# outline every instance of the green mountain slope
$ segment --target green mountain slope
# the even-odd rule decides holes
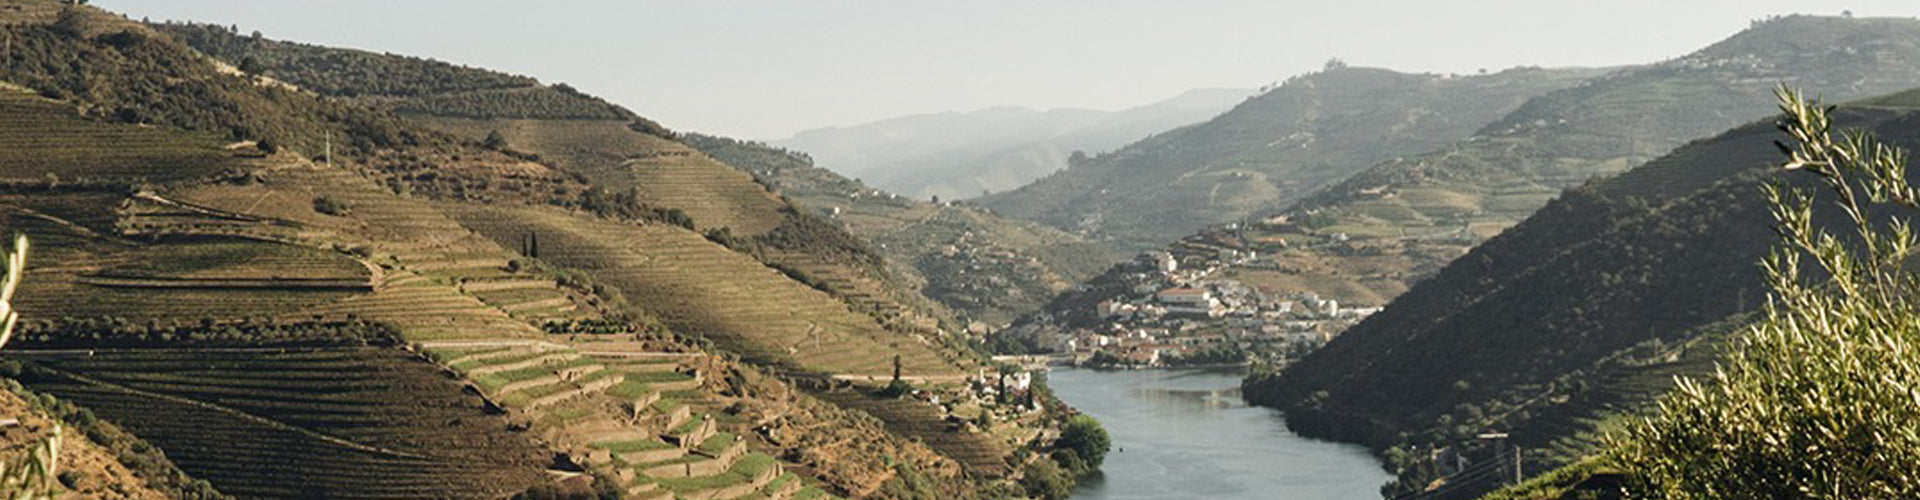
[[[1254,97],[1210,121],[1166,132],[1079,163],[1022,188],[981,198],[980,203],[1004,215],[1037,221],[1115,243],[1124,250],[1140,250],[1165,243],[1210,225],[1239,220],[1261,210],[1284,206],[1371,165],[1397,157],[1429,151],[1465,138],[1520,106],[1529,98],[1568,86],[1599,72],[1592,70],[1548,70],[1519,68],[1488,75],[1455,77],[1398,73],[1382,69],[1330,67],[1327,71],[1296,77],[1275,89]]]
[[[1567,191],[1520,224],[1484,243],[1395,300],[1392,304],[1278,375],[1253,377],[1245,387],[1249,400],[1287,410],[1289,425],[1306,434],[1365,443],[1377,449],[1453,448],[1484,459],[1486,452],[1473,436],[1483,432],[1506,432],[1527,449],[1534,464],[1559,464],[1584,454],[1606,420],[1665,391],[1672,375],[1710,370],[1717,343],[1765,300],[1765,289],[1758,263],[1776,240],[1759,183],[1776,175],[1768,167],[1778,159],[1773,125],[1763,121],[1689,144],[1632,171]],[[1907,107],[1843,107],[1840,125],[1866,128],[1905,147],[1920,146],[1920,112]],[[1423,485],[1431,479],[1411,468],[1402,471],[1402,484]]]

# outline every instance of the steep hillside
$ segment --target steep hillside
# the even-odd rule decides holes
[[[264,77],[234,70],[166,34],[98,10],[49,1],[11,2],[0,18],[14,51],[0,68],[6,119],[0,122],[0,229],[29,234],[37,250],[17,302],[24,319],[4,376],[36,391],[57,395],[151,444],[109,444],[131,468],[161,452],[188,474],[238,498],[487,498],[585,495],[634,498],[974,498],[1000,491],[1008,458],[1041,449],[1052,411],[1002,411],[981,429],[957,429],[924,420],[941,408],[920,399],[892,399],[911,410],[878,417],[810,396],[788,381],[864,394],[897,357],[912,384],[949,402],[970,396],[957,379],[977,365],[936,334],[896,326],[811,270],[775,268],[789,250],[834,266],[864,258],[852,238],[777,207],[758,246],[736,243],[720,227],[701,235],[685,213],[628,189],[614,190],[555,160],[423,126],[394,114],[404,91],[347,92],[379,81],[387,63],[426,82],[467,79],[468,72],[386,56],[304,66],[316,72]],[[592,99],[503,77],[516,88],[456,85],[489,120],[544,120],[555,91],[576,105]],[[705,172],[732,172],[715,184],[744,185],[768,204],[784,203],[741,173],[691,152]],[[625,117],[597,120],[649,138],[665,132]],[[325,93],[301,90],[303,77],[338,84]]]
[[[919,199],[936,198],[953,200],[1013,189],[1066,167],[1076,151],[1088,155],[1111,150],[1153,134],[1209,119],[1244,99],[1252,91],[1227,89],[1201,89],[1162,101],[1118,111],[1063,109],[1040,111],[1022,108],[996,108],[964,113],[945,113],[908,116],[859,125],[803,131],[790,138],[770,142],[775,146],[801,151],[845,176],[857,178],[881,189]]]
[[[224,27],[193,24],[165,24],[157,28],[178,35],[194,47],[235,64],[249,60],[263,75],[397,113],[422,126],[496,150],[545,163],[585,185],[568,194],[562,186],[554,195],[575,199],[582,205],[637,204],[763,262],[819,286],[857,310],[908,336],[935,336],[942,323],[952,326],[946,309],[916,293],[886,269],[882,258],[860,240],[808,213],[796,209],[747,174],[675,140],[671,132],[631,112],[560,84],[544,86],[529,78],[423,59],[316,46],[241,35]],[[700,311],[669,311],[665,315],[708,314]],[[407,172],[408,181],[433,174]]]
[[[1326,71],[1295,77],[1209,121],[1159,134],[1112,152],[1093,157],[1019,189],[982,198],[979,202],[1001,214],[1045,223],[1138,251],[1168,242],[1207,226],[1239,220],[1261,210],[1285,206],[1378,162],[1432,150],[1462,139],[1520,106],[1526,99],[1574,84],[1599,72],[1592,70],[1549,70],[1518,68],[1490,75],[1456,76],[1404,74],[1386,70],[1330,65]]]
[[[1475,245],[1527,216],[1561,191],[1597,175],[1619,173],[1664,154],[1681,145],[1769,115],[1772,86],[1783,82],[1834,99],[1851,99],[1901,90],[1920,80],[1920,21],[1909,19],[1860,19],[1795,16],[1766,21],[1703,50],[1661,63],[1624,69],[1537,97],[1463,141],[1424,154],[1385,161],[1313,195],[1283,212],[1295,225],[1270,235],[1294,242],[1289,251],[1273,253],[1274,264],[1313,277],[1301,284],[1324,294],[1345,288],[1389,299]]]
[[[907,278],[920,293],[945,305],[965,322],[997,327],[1041,306],[1048,298],[1089,277],[1118,257],[1101,246],[1041,224],[1006,219],[964,203],[934,204],[888,194],[815,165],[807,155],[752,142],[690,134],[684,140],[719,159],[753,173],[761,182],[799,205],[819,213],[872,244],[898,275]]]
[[[1506,432],[1529,451],[1531,463],[1560,464],[1584,454],[1604,421],[1665,391],[1673,374],[1709,371],[1717,343],[1765,300],[1766,289],[1758,263],[1776,240],[1760,183],[1777,177],[1768,166],[1778,159],[1773,125],[1763,121],[1689,144],[1629,172],[1569,190],[1523,222],[1474,249],[1318,351],[1276,375],[1250,378],[1245,389],[1250,401],[1286,409],[1290,426],[1304,433],[1404,451],[1438,446],[1482,457],[1488,452],[1473,437],[1481,432]],[[1866,128],[1897,145],[1920,147],[1920,110],[1879,105],[1841,108],[1840,125]],[[1423,485],[1432,478],[1403,462],[1402,485]]]

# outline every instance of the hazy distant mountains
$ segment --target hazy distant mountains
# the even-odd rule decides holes
[[[1078,164],[1020,189],[985,197],[979,203],[1005,215],[1043,222],[1135,250],[1159,246],[1211,225],[1237,221],[1263,209],[1282,207],[1380,162],[1431,151],[1466,138],[1534,98],[1601,74],[1603,70],[1517,68],[1492,74],[1463,76],[1403,73],[1384,69],[1335,66],[1324,71],[1298,76],[1206,122],[1165,132]]]
[[[913,115],[859,125],[808,130],[784,140],[772,141],[773,145],[808,153],[819,163],[884,190],[921,199],[938,196],[944,199],[969,198],[1019,187],[1067,166],[1074,150],[1091,155],[1109,151],[1152,134],[1212,118],[1254,93],[1245,89],[1197,89],[1163,101],[1118,111],[1079,109],[1038,110],[1015,107],[1000,107],[976,111]]]

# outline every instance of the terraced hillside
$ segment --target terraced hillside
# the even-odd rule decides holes
[[[1509,432],[1542,463],[1561,464],[1590,452],[1594,433],[1625,411],[1643,405],[1670,387],[1672,375],[1709,372],[1720,341],[1762,305],[1767,289],[1758,264],[1777,241],[1760,183],[1777,178],[1769,166],[1779,160],[1772,123],[1755,123],[1686,146],[1627,173],[1569,191],[1518,226],[1483,244],[1313,354],[1277,375],[1251,379],[1245,388],[1249,400],[1286,409],[1290,425],[1304,433],[1387,447],[1465,446],[1480,454],[1474,434],[1489,429]],[[1892,144],[1920,147],[1920,110],[1884,106],[1843,108],[1836,114],[1840,126],[1867,128]],[[1422,485],[1433,478],[1408,475],[1401,484]]]
[[[0,86],[0,149],[0,178],[12,183],[31,182],[46,184],[145,181],[160,182],[209,176],[237,163],[234,152],[222,149],[212,137],[155,130],[128,124],[110,124],[84,119],[71,106],[18,89]]]
[[[903,355],[908,373],[924,376],[957,376],[962,363],[929,338],[888,332],[872,318],[819,291],[793,281],[749,257],[730,251],[684,229],[663,225],[639,226],[586,218],[546,209],[461,206],[448,209],[482,233],[501,241],[517,241],[530,233],[540,235],[543,261],[586,271],[620,288],[635,304],[662,317],[676,330],[705,335],[756,361],[823,373],[840,374],[890,374],[891,352]]]
[[[1002,215],[1044,223],[1096,239],[1110,241],[1127,252],[1147,250],[1212,225],[1239,221],[1257,212],[1288,205],[1379,162],[1429,151],[1465,138],[1520,106],[1530,98],[1573,85],[1600,72],[1582,69],[1552,70],[1517,68],[1489,75],[1451,76],[1397,73],[1389,70],[1331,65],[1324,71],[1296,77],[1206,122],[1162,133],[1081,162],[1019,189],[984,197],[976,201]]]
[[[793,207],[750,175],[684,144],[637,131],[623,122],[604,120],[490,120],[416,117],[420,122],[477,140],[497,132],[510,147],[536,152],[612,191],[629,191],[645,203],[680,210],[691,217],[693,228],[703,233],[722,230],[738,241],[737,249],[753,255],[769,264],[799,271],[851,305],[874,316],[899,325],[931,331],[946,314],[942,308],[901,285],[859,240],[829,225],[819,224],[811,214],[796,214]]]
[[[776,189],[800,206],[821,213],[850,232],[872,243],[877,252],[885,256],[890,268],[926,297],[939,302],[966,322],[997,327],[1044,304],[1047,298],[1097,273],[1119,257],[1103,246],[1041,224],[1003,218],[964,204],[937,205],[888,194],[815,165],[806,155],[751,142],[687,133],[684,140],[719,159],[753,173],[764,184]]]
[[[19,337],[37,345],[30,381],[152,440],[155,448],[238,497],[495,498],[617,487],[638,498],[827,498],[835,494],[972,498],[997,488],[957,462],[886,428],[869,416],[812,398],[780,380],[792,375],[882,377],[898,352],[916,381],[958,376],[973,363],[931,331],[901,330],[851,306],[860,296],[828,294],[796,281],[816,273],[825,289],[873,286],[827,268],[783,273],[753,255],[768,250],[823,250],[785,257],[803,265],[842,264],[872,257],[782,205],[758,246],[734,251],[670,222],[648,223],[655,207],[630,196],[602,214],[587,199],[626,191],[585,184],[540,156],[469,142],[398,118],[377,104],[402,89],[351,97],[301,90],[298,82],[241,75],[157,30],[85,6],[62,6],[60,30],[0,14],[17,56],[0,61],[0,77],[30,87],[90,126],[126,122],[212,152],[219,169],[168,179],[18,177],[0,196],[0,228],[27,231],[39,249],[19,303],[28,318]],[[518,118],[553,120],[591,99],[563,87],[480,87],[425,92],[482,109],[522,109]],[[378,332],[338,342],[315,342],[312,329],[345,324]],[[95,158],[49,155],[46,164],[83,173]],[[737,171],[718,182],[780,200]],[[645,138],[667,134],[635,118],[619,123]],[[753,366],[718,348],[737,346],[768,366]],[[386,64],[396,59],[371,55],[343,65]],[[449,68],[434,62],[413,69],[431,74]],[[440,75],[395,86],[417,90]],[[16,126],[0,133],[31,136],[39,131]],[[22,143],[57,152],[60,141]],[[619,456],[672,449],[677,456]],[[168,143],[127,140],[132,146],[162,148]]]
[[[595,184],[614,190],[636,189],[648,203],[684,210],[700,230],[726,228],[739,236],[758,236],[772,230],[781,222],[783,202],[755,182],[752,177],[681,143],[633,130],[625,122],[610,120],[489,120],[418,117],[425,124],[478,140],[497,130],[510,147],[538,153],[573,172],[587,176]]]
[[[42,369],[27,371],[27,385],[87,407],[161,447],[184,471],[211,482],[222,492],[249,498],[295,498],[318,494],[333,498],[492,498],[526,489],[539,479],[546,455],[524,436],[506,432],[507,420],[487,413],[479,399],[462,393],[431,364],[397,349],[368,347],[321,349],[224,349],[32,352],[19,354]]]
[[[862,391],[830,391],[819,393],[821,397],[844,407],[855,409],[875,416],[885,423],[889,430],[921,441],[940,453],[966,465],[971,470],[992,474],[1007,474],[1010,470],[1007,460],[1010,450],[1000,438],[989,433],[968,431],[944,420],[937,407],[918,400],[875,397]]]
[[[534,79],[423,59],[246,37],[217,25],[164,24],[153,26],[218,59],[234,63],[251,58],[269,76],[334,97],[361,102],[406,116],[415,124],[513,155],[536,154],[540,160],[588,184],[495,188],[487,180],[467,179],[449,187],[444,180],[423,181],[446,173],[411,169],[395,172],[395,184],[429,183],[462,198],[521,197],[571,199],[582,205],[603,205],[610,200],[623,200],[666,212],[665,218],[690,218],[692,226],[703,233],[722,230],[742,244],[735,247],[772,265],[802,271],[852,305],[890,324],[931,332],[938,323],[951,324],[949,314],[936,303],[914,293],[856,238],[798,211],[748,175],[674,140],[675,134],[627,110],[563,85],[540,86]],[[486,195],[469,194],[475,186],[487,190]]]
[[[683,498],[691,499],[820,497],[824,493],[783,468],[773,456],[749,451],[748,440],[721,428],[742,429],[749,421],[720,413],[702,403],[703,373],[694,368],[704,356],[636,352],[599,344],[580,344],[586,351],[552,343],[500,344],[442,343],[427,347],[427,353],[474,382],[487,397],[513,410],[519,417],[540,420],[550,440],[565,443],[589,464],[610,469],[621,482],[628,499]]]

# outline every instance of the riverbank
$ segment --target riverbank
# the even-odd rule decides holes
[[[1363,447],[1307,439],[1289,432],[1281,415],[1275,410],[1247,405],[1239,394],[1240,374],[1236,371],[1163,369],[1103,371],[1061,367],[1048,374],[1048,385],[1064,402],[1102,421],[1113,442],[1102,472],[1082,483],[1072,497],[1077,500],[1116,500],[1172,498],[1259,499],[1279,498],[1372,500],[1379,498],[1379,486],[1392,479]]]

